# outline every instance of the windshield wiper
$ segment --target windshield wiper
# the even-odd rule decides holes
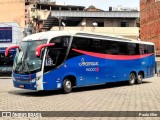
[[[27,61],[24,61],[25,66],[24,64],[25,68],[27,68],[27,72],[30,73],[29,65]]]
[[[28,55],[27,52],[28,54],[27,50],[31,48],[30,47],[28,43],[30,42],[27,42],[26,51],[25,50],[24,54],[23,58],[24,56],[24,60],[23,63],[24,61],[23,68],[24,71],[24,67],[27,66],[27,72],[30,73],[30,71],[28,63],[25,59],[26,59]]]
[[[19,71],[18,70],[20,66],[21,64],[22,66],[22,59],[21,61],[17,63],[15,70],[15,71]]]
[[[22,56],[19,61],[16,65],[15,67],[15,71],[19,71],[16,69],[19,69],[20,65],[22,65],[23,61],[23,58],[24,54],[20,46],[19,48],[22,52],[23,53]],[[20,51],[19,50],[19,52],[20,52]]]

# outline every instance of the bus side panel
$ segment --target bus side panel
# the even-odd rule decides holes
[[[62,86],[64,78],[71,75],[75,77],[76,79],[76,87],[83,86],[111,82],[125,81],[129,79],[130,72],[134,71],[138,74],[139,71],[144,71],[146,77],[151,77],[153,76],[154,66],[154,55],[145,58],[133,60],[118,60],[104,59],[90,56],[86,55],[80,55],[82,56],[75,57],[68,60],[60,67],[52,71],[46,73],[45,72],[43,81],[44,83],[44,90],[53,90],[57,89],[62,88]]]
[[[145,75],[144,77],[148,78],[149,77],[153,77],[154,75],[155,63],[155,59],[154,61],[155,56],[153,55],[151,56],[144,58],[133,60],[106,60],[106,66],[109,65],[110,65],[108,70],[107,66],[106,69],[107,72],[105,73],[108,73],[112,71],[113,75],[111,77],[111,82],[117,81],[121,81],[128,80],[129,78],[130,73],[134,71],[134,73],[135,71],[137,75],[138,73],[138,72],[142,71],[146,74]],[[107,82],[107,79],[104,79],[104,82]]]
[[[76,86],[84,86],[84,73],[83,75],[82,71],[80,67],[78,67],[78,63],[76,58],[73,58],[73,59],[65,61],[61,66],[57,68],[46,73],[45,72],[43,78],[44,86],[44,90],[53,90],[57,89],[62,88],[63,81],[65,77],[70,76],[74,76],[76,79]]]
[[[153,55],[148,58],[144,60],[147,61],[145,65],[145,76],[143,77],[147,78],[154,77],[155,73],[155,56]]]
[[[77,68],[75,68],[77,71],[73,72],[73,69],[71,72],[70,68],[71,69],[68,65],[67,68],[65,62],[60,68],[53,70],[50,71],[46,73],[44,73],[43,80],[43,86],[44,90],[52,90],[61,89],[62,87],[64,78],[68,76],[73,76],[77,78],[75,79],[80,79],[80,77],[76,76],[76,74],[78,71]],[[77,84],[83,86],[81,85],[85,85],[80,81],[76,81]]]
[[[55,71],[50,71],[46,73],[44,73],[43,78],[43,89],[46,90],[56,90],[57,88],[57,82],[56,78],[57,76]]]
[[[60,67],[52,71],[50,71],[44,74],[43,80],[44,84],[44,90],[54,90],[60,88],[62,88],[62,86],[64,78],[71,75],[75,77],[76,79],[76,86],[80,87],[81,86],[96,84],[98,84],[102,81],[99,80],[102,79],[104,75],[103,71],[104,72],[105,72],[103,68],[105,63],[105,59],[102,59],[89,56],[85,55],[80,56],[76,57],[75,57],[68,60]]]
[[[77,86],[82,86],[89,85],[98,84],[102,83],[102,78],[103,80],[106,72],[105,70],[106,60],[104,59],[99,58],[86,55],[80,55],[82,56],[75,57],[71,59],[70,58],[67,62],[67,64],[72,65],[70,66],[75,68],[70,70],[75,71],[78,69],[79,72],[75,74],[78,76],[77,79]],[[108,80],[111,80],[109,79],[110,75],[109,75],[107,79]]]

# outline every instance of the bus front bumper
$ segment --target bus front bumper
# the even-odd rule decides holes
[[[13,81],[14,87],[23,89],[36,90],[37,90],[37,88],[36,83],[27,83],[21,82]]]
[[[36,74],[22,75],[24,74],[17,74],[13,73],[12,76],[13,83],[14,87],[19,88],[33,90],[37,90],[36,80],[37,78],[36,79]]]

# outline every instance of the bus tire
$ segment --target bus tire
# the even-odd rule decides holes
[[[141,73],[139,73],[137,79],[137,83],[140,84],[142,83],[143,79],[143,74]]]
[[[136,81],[136,75],[134,73],[130,73],[129,80],[129,85],[134,85]]]
[[[63,92],[66,94],[70,93],[72,90],[72,82],[69,78],[65,78],[63,82]]]

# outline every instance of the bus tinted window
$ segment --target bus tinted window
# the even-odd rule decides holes
[[[143,45],[144,47],[144,54],[148,54],[149,53],[148,50],[148,45]]]
[[[61,47],[59,48],[65,47],[63,48],[68,47],[70,38],[69,36],[61,36],[63,37],[58,37],[51,39],[50,43],[56,43],[54,47]]]
[[[128,49],[129,55],[139,55],[140,54],[139,49],[139,45],[136,43],[128,43]]]
[[[77,49],[88,51],[92,50],[91,49],[91,46],[93,42],[93,39],[87,38],[78,37],[74,37],[72,44],[72,48]]]
[[[70,37],[71,36],[60,36],[62,37],[58,37],[51,39],[50,43],[54,43],[56,44],[52,47],[48,47],[47,53],[46,54],[45,63],[44,72],[50,71],[51,70],[57,67],[62,64],[66,56],[66,53],[69,45]]]
[[[77,49],[87,51],[91,51],[91,45],[93,41],[92,39],[79,37],[75,37],[74,36],[73,41],[71,45],[70,51],[67,58],[68,59],[81,55],[81,53],[76,52],[73,50],[71,49]]]
[[[125,42],[112,41],[106,40],[93,39],[89,38],[74,37],[72,45],[72,49],[73,48],[81,50],[85,50],[86,51],[99,53],[108,54],[122,55],[126,55],[128,54],[127,47],[127,43]]]
[[[107,54],[118,55],[136,55],[145,54],[154,53],[154,46],[152,45],[148,45],[135,43],[131,43],[118,41],[102,40],[98,39],[85,38],[79,37],[74,37],[71,48],[87,51],[91,52]],[[73,54],[75,54],[79,55],[81,54],[73,51],[70,52]]]
[[[153,53],[154,53],[154,46],[152,45],[147,45],[148,49],[148,54]]]
[[[146,54],[148,52],[145,45],[141,44],[139,44],[139,53],[142,54]]]
[[[102,46],[105,47],[106,53],[108,54],[112,54],[115,55],[113,54],[118,55],[127,55],[128,54],[127,49],[127,43],[123,42],[114,41],[102,40],[101,43]]]
[[[149,54],[154,53],[154,46],[152,45],[139,44],[139,48],[140,54]]]

